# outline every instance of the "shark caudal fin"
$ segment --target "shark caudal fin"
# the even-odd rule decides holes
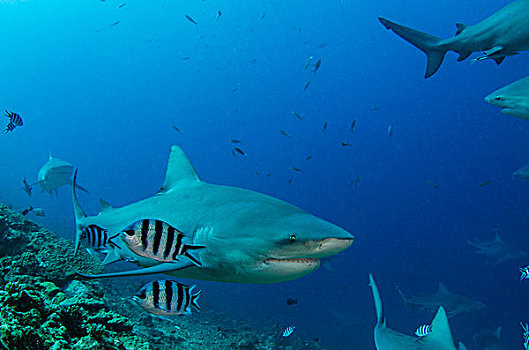
[[[379,291],[377,286],[371,273],[369,276],[369,285],[372,289],[375,307],[377,318],[377,325],[380,325],[384,327],[386,326],[384,315],[383,305]]]
[[[445,55],[448,50],[439,47],[438,43],[443,39],[402,25],[401,25],[381,17],[378,17],[379,21],[387,28],[422,51],[427,55],[427,67],[425,75],[425,78],[432,76],[439,68],[443,60]]]
[[[422,339],[426,349],[429,345],[433,348],[443,350],[455,350],[454,342],[452,337],[451,332],[446,313],[442,305],[438,310],[431,324],[431,333]]]
[[[74,173],[72,184],[72,195],[74,211],[76,224],[76,235],[75,240],[74,257],[75,257],[79,248],[81,241],[82,229],[78,223],[80,219],[87,217],[83,210],[81,209],[76,196],[76,190],[77,168]]]
[[[173,145],[171,148],[165,179],[162,186],[156,194],[163,194],[169,192],[178,185],[198,183],[200,179],[194,168],[184,152],[180,147]]]

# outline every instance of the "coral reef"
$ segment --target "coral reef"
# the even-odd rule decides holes
[[[173,319],[164,319],[152,316],[133,304],[130,297],[134,294],[134,286],[108,280],[100,282],[79,280],[74,277],[74,271],[79,270],[89,273],[100,273],[101,269],[99,258],[81,250],[77,257],[73,257],[74,242],[58,237],[53,233],[0,204],[0,349],[192,349],[310,349],[324,349],[317,341],[304,341],[295,336],[281,338],[281,330],[276,327],[258,332],[239,322],[210,310],[187,317],[177,317]]]

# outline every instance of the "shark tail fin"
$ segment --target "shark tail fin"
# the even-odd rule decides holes
[[[432,76],[439,68],[443,60],[445,55],[448,50],[440,46],[439,42],[443,39],[399,24],[398,24],[379,16],[379,21],[387,28],[425,53],[427,57],[427,67],[425,75],[425,78]]]
[[[79,224],[80,219],[87,217],[87,216],[81,208],[78,202],[75,189],[76,189],[77,168],[74,173],[72,184],[72,195],[74,211],[76,224],[76,235],[74,253],[74,258],[77,253],[80,246],[81,240],[82,230]]]
[[[438,310],[431,324],[431,333],[424,338],[424,342],[425,348],[430,347],[438,349],[454,349],[454,343],[449,324],[447,315],[442,305]]]
[[[376,313],[377,317],[377,325],[380,325],[385,326],[385,321],[384,314],[383,305],[379,291],[377,286],[371,273],[369,276],[369,285],[372,289],[373,296],[374,300]]]

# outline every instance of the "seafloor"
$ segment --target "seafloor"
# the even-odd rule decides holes
[[[123,289],[118,292],[112,288],[112,283],[75,279],[72,271],[79,270],[89,273],[97,273],[101,271],[98,258],[83,251],[73,259],[73,242],[58,237],[53,233],[5,206],[0,205],[0,348],[7,349],[307,349],[324,349],[316,340],[304,340],[294,335],[287,338],[281,337],[281,330],[276,327],[268,329],[253,329],[214,310],[207,310],[189,317],[178,317],[166,320],[154,317],[137,307],[132,307],[129,295],[123,296]]]

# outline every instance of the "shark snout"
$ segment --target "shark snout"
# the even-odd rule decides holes
[[[321,241],[317,244],[314,250],[310,256],[312,258],[321,258],[340,253],[346,249],[351,246],[354,240],[354,236],[350,238],[328,238]]]

